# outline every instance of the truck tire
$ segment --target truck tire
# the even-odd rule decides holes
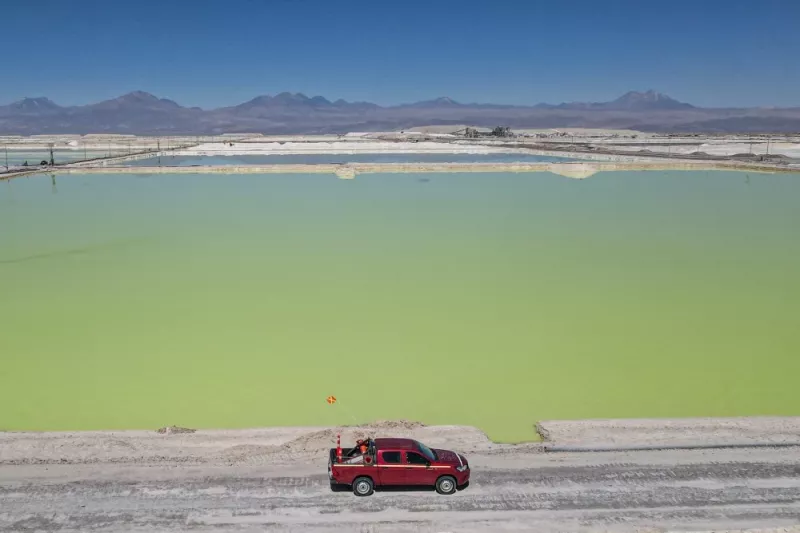
[[[435,486],[436,490],[439,494],[448,495],[456,493],[457,487],[456,480],[451,476],[443,476],[438,478]]]
[[[364,476],[355,479],[352,485],[354,494],[357,496],[368,496],[373,494],[374,490],[374,484],[371,478]]]

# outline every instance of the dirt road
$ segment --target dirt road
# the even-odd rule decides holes
[[[251,465],[217,461],[189,464],[172,460],[150,464],[67,464],[5,465],[0,468],[0,531],[260,531],[267,530],[317,532],[348,531],[375,532],[424,531],[631,531],[643,528],[695,530],[785,527],[800,524],[800,452],[799,448],[563,454],[500,448],[470,455],[474,474],[471,486],[450,498],[430,492],[381,492],[367,498],[330,492],[323,459],[315,458],[295,464]]]

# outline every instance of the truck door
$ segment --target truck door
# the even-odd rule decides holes
[[[410,485],[419,485],[432,486],[436,483],[437,471],[429,466],[427,459],[419,453],[408,450],[405,454],[405,460],[404,469],[406,473],[406,477],[405,484]]]
[[[377,466],[379,481],[380,485],[405,485],[406,472],[402,463],[401,451],[379,450],[377,460]]]

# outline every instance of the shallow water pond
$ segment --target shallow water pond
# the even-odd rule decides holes
[[[49,150],[10,150],[6,151],[0,146],[0,167],[5,168],[7,161],[9,167],[22,165],[26,162],[31,166],[37,165],[42,161],[50,161],[50,154]],[[72,150],[56,149],[52,155],[56,164],[62,164],[82,160],[128,154],[128,151],[112,150]]]
[[[353,181],[326,175],[96,175],[34,176],[0,183],[0,429],[64,429],[310,425],[397,418],[418,419],[429,423],[478,425],[499,441],[532,439],[534,421],[553,418],[800,414],[800,275],[800,175],[762,175],[725,172],[619,172],[576,181],[547,173],[360,175]],[[331,407],[324,400],[332,393],[341,401]]]

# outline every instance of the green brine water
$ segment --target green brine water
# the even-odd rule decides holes
[[[499,441],[533,439],[533,424],[544,418],[800,415],[800,175],[717,172],[618,172],[576,181],[547,173],[361,175],[349,182],[330,175],[45,175],[0,182],[0,430],[150,429],[170,424],[199,428],[338,424],[400,417],[435,424],[474,424]],[[332,407],[324,401],[331,393],[340,400]]]

